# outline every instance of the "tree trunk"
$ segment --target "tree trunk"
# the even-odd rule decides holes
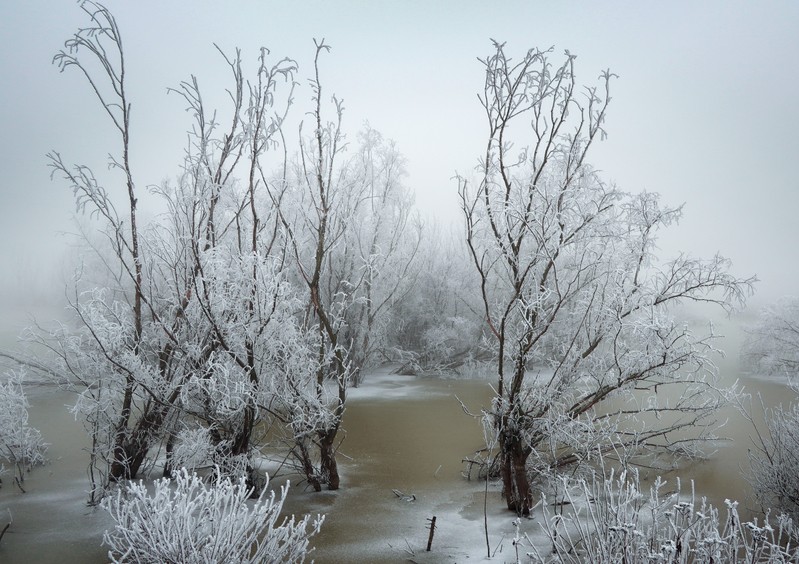
[[[155,409],[145,411],[139,419],[134,428],[128,432],[118,441],[114,451],[114,457],[110,470],[110,481],[116,481],[135,478],[139,471],[147,455],[154,436],[160,433],[169,409],[163,405]]]
[[[165,454],[166,458],[163,470],[163,477],[168,478],[173,478],[173,456],[174,446],[176,438],[176,435],[173,431],[168,437],[165,449]]]
[[[297,440],[295,454],[301,465],[306,478],[310,486],[317,492],[321,491],[321,484],[316,473],[306,444],[303,439],[301,440]]]
[[[146,436],[146,431],[142,431],[138,427],[120,444],[118,444],[114,451],[114,458],[111,465],[110,472],[110,480],[116,482],[135,478],[149,450],[149,441]]]
[[[333,445],[337,432],[334,430],[325,432],[320,438],[320,468],[323,479],[327,485],[329,490],[338,490],[340,485],[340,479],[337,466],[337,462],[335,456],[335,449]]]
[[[254,405],[248,404],[245,408],[244,419],[234,435],[230,449],[229,456],[235,457],[240,455],[249,455],[251,448],[251,444],[252,432],[256,423],[256,415]],[[256,498],[261,492],[261,488],[257,480],[257,473],[248,456],[246,468],[246,483],[248,487],[252,489],[251,497]]]
[[[255,410],[253,406],[249,404],[245,407],[244,418],[241,424],[234,434],[230,449],[230,456],[236,456],[249,453],[250,449],[250,442],[255,422]]]
[[[503,482],[503,493],[509,510],[516,512],[518,515],[529,516],[532,506],[532,492],[526,470],[526,462],[530,453],[529,449],[525,449],[519,436],[500,439],[501,453],[501,464],[500,471]]]

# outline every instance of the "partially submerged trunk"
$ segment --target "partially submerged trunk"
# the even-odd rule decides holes
[[[136,477],[147,455],[155,437],[160,433],[169,410],[165,405],[158,408],[145,411],[137,422],[134,428],[120,434],[114,449],[114,454],[110,469],[109,477],[111,481],[117,481],[131,479]]]
[[[336,430],[325,432],[320,438],[320,469],[323,481],[326,483],[329,490],[338,490],[340,485],[340,479],[335,455],[336,451],[334,445],[335,438],[337,433]]]
[[[500,439],[500,472],[503,483],[503,493],[509,510],[516,512],[518,515],[529,516],[533,503],[532,491],[527,473],[527,460],[530,454],[531,450],[523,445],[521,438],[516,436]]]
[[[240,455],[244,455],[249,454],[251,448],[250,445],[253,429],[256,423],[256,418],[255,409],[250,403],[245,407],[243,420],[240,425],[236,430],[230,446],[230,455],[234,457]]]
[[[297,440],[295,455],[299,461],[306,479],[315,492],[319,492],[322,490],[322,486],[313,464],[306,444],[301,440]]]
[[[319,463],[317,467],[311,456],[308,443],[303,440],[297,440],[294,448],[293,453],[308,483],[316,492],[321,492],[324,485],[330,490],[338,490],[340,486],[340,478],[335,455],[336,451],[334,443],[337,432],[333,430],[320,431],[318,435],[319,439],[317,445],[319,449]]]

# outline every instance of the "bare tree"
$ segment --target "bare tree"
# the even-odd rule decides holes
[[[208,107],[195,75],[170,91],[180,96],[193,120],[179,179],[154,189],[167,211],[145,227],[136,224],[137,198],[129,163],[130,105],[126,98],[123,46],[114,17],[101,5],[89,2],[82,4],[92,23],[79,31],[56,60],[62,68],[79,67],[122,137],[122,156],[111,163],[125,173],[131,225],[116,211],[113,190],[106,190],[86,166],[68,167],[57,153],[51,154],[51,166],[72,185],[79,207],[99,219],[110,248],[96,244],[97,255],[109,275],[103,284],[77,286],[72,301],[78,328],[62,327],[48,344],[58,359],[53,372],[66,375],[81,397],[75,409],[83,417],[92,440],[90,470],[93,504],[98,501],[110,481],[133,478],[165,448],[164,474],[170,475],[177,461],[204,462],[179,452],[191,443],[213,463],[234,476],[246,471],[254,479],[252,457],[258,424],[272,421],[288,431],[290,450],[301,472],[316,489],[340,485],[334,451],[348,386],[382,342],[391,304],[411,287],[421,228],[414,220],[411,197],[402,182],[402,155],[371,128],[366,131],[358,154],[345,161],[341,103],[334,98],[336,122],[324,123],[318,56],[329,47],[317,43],[312,90],[314,130],[307,140],[301,136],[296,170],[290,169],[283,124],[293,101],[297,63],[285,58],[272,63],[268,50],[262,49],[254,77],[247,81],[239,51],[231,58],[217,48],[230,71],[229,107],[220,113]],[[77,57],[88,50],[100,72]],[[94,75],[108,78],[107,95]]]
[[[182,175],[175,186],[165,185],[159,191],[168,210],[163,219],[144,230],[136,224],[137,199],[129,164],[130,104],[125,96],[125,70],[121,37],[113,16],[105,7],[88,1],[81,6],[93,22],[67,42],[67,49],[54,58],[61,68],[79,67],[122,137],[122,159],[111,158],[112,165],[124,172],[131,221],[129,227],[114,207],[114,199],[86,166],[68,167],[57,153],[51,154],[51,167],[71,184],[79,207],[100,219],[111,247],[111,257],[97,250],[111,277],[108,286],[76,292],[72,303],[80,329],[63,328],[49,345],[60,362],[56,372],[70,375],[81,396],[76,408],[85,418],[92,440],[91,456],[92,502],[96,502],[108,481],[136,477],[152,447],[164,442],[170,451],[170,431],[186,411],[210,425],[218,454],[223,460],[249,457],[252,431],[258,422],[258,407],[276,369],[275,348],[263,345],[276,335],[272,319],[290,319],[294,312],[276,308],[286,291],[279,256],[273,256],[277,225],[257,197],[263,155],[272,148],[290,103],[295,63],[287,58],[270,65],[263,49],[254,82],[245,82],[239,53],[233,58],[223,56],[232,73],[230,126],[220,133],[219,123],[207,113],[196,77],[181,84],[178,89],[194,119]],[[78,55],[88,51],[110,84],[107,95],[92,70]],[[204,401],[214,409],[197,410],[197,394],[216,389],[215,403],[207,393]],[[291,87],[283,100],[276,94],[280,81]],[[237,175],[247,179],[243,190],[238,189]],[[259,370],[269,373],[263,387]]]
[[[413,212],[413,199],[401,180],[405,173],[403,158],[393,143],[385,141],[378,132],[368,127],[361,133],[359,146],[354,155],[348,157],[346,141],[342,126],[344,108],[341,100],[332,96],[333,120],[325,119],[327,106],[320,77],[320,56],[330,48],[323,42],[316,42],[313,77],[310,81],[313,94],[312,131],[306,138],[303,133],[304,123],[300,127],[300,150],[287,182],[272,184],[272,199],[279,208],[283,230],[295,265],[295,280],[307,289],[307,307],[303,324],[306,334],[316,334],[316,400],[297,396],[297,410],[306,410],[306,422],[315,421],[319,426],[312,435],[301,424],[297,429],[293,451],[311,484],[318,489],[325,485],[332,489],[338,489],[339,479],[335,458],[336,440],[345,406],[348,386],[359,383],[361,371],[374,357],[374,352],[384,347],[391,306],[412,287],[416,272],[416,258],[421,235],[421,225]],[[313,451],[318,452],[318,470],[315,466]],[[318,410],[325,405],[327,414]]]
[[[354,180],[345,185],[352,192],[346,196],[349,203],[349,216],[341,244],[337,245],[331,254],[331,268],[328,275],[327,296],[331,302],[336,294],[346,294],[350,305],[344,310],[345,326],[343,337],[353,363],[353,386],[360,384],[363,369],[373,363],[377,352],[381,352],[380,361],[388,357],[388,332],[393,312],[391,307],[413,289],[420,273],[418,253],[422,239],[422,222],[413,211],[413,196],[402,181],[405,174],[404,159],[393,142],[384,140],[381,134],[367,125],[359,134],[359,145],[355,155],[348,161],[348,175]]]
[[[746,415],[750,420],[755,431],[753,448],[749,450],[750,470],[748,478],[757,499],[763,507],[770,507],[787,513],[794,518],[799,517],[799,405],[795,399],[788,406],[781,405],[763,410],[765,423],[764,427],[756,423],[753,417],[751,408],[746,411]],[[791,388],[795,396],[799,389],[794,382]]]
[[[290,58],[269,63],[267,49],[262,49],[255,80],[244,82],[239,52],[233,59],[224,57],[232,72],[234,87],[229,90],[233,109],[229,129],[217,137],[215,119],[208,119],[196,77],[184,82],[177,91],[186,101],[195,121],[178,197],[172,207],[188,226],[191,270],[186,295],[195,301],[200,321],[193,326],[200,329],[206,372],[200,377],[192,376],[188,394],[193,397],[193,411],[210,425],[215,443],[226,457],[249,457],[253,430],[266,412],[257,407],[269,393],[275,375],[280,336],[284,324],[291,324],[293,314],[290,288],[281,272],[283,265],[282,251],[276,245],[278,234],[277,214],[265,192],[264,157],[270,149],[277,147],[282,123],[291,105],[296,65]],[[237,394],[223,393],[224,398],[235,398],[236,408],[214,399],[221,390],[240,390]],[[281,82],[290,86],[284,98],[278,96]]]
[[[486,148],[474,188],[463,178],[459,183],[468,246],[480,283],[485,317],[496,350],[496,396],[489,414],[498,436],[500,467],[508,508],[527,515],[533,502],[529,471],[540,475],[590,458],[592,452],[648,452],[666,447],[675,453],[697,454],[691,439],[675,432],[693,428],[710,417],[722,399],[712,383],[711,337],[698,337],[671,318],[669,305],[694,301],[712,302],[727,310],[743,300],[753,280],[731,277],[726,259],[697,260],[684,255],[660,265],[653,253],[656,231],[677,221],[681,210],[661,207],[655,194],[626,195],[604,182],[586,160],[591,146],[602,135],[613,74],[602,72],[599,87],[578,88],[574,72],[574,56],[568,53],[560,64],[552,64],[550,51],[529,50],[517,63],[506,55],[504,44],[494,43],[494,52],[483,60],[486,81],[480,98],[488,125]],[[610,408],[607,400],[622,393],[627,403]]]
[[[334,96],[332,100],[335,110],[335,121],[325,123],[322,112],[323,104],[319,60],[322,53],[331,48],[322,41],[315,43],[314,76],[310,81],[313,93],[313,130],[309,140],[304,140],[300,125],[301,159],[296,175],[296,194],[298,199],[293,208],[284,205],[281,209],[281,220],[288,239],[300,279],[308,290],[308,310],[304,322],[305,330],[316,333],[316,348],[318,352],[315,383],[316,405],[324,405],[330,417],[312,417],[319,424],[312,436],[304,431],[297,445],[298,453],[310,482],[318,491],[324,483],[331,490],[339,489],[340,480],[336,458],[336,438],[340,427],[353,368],[349,353],[341,339],[343,319],[347,296],[339,294],[328,296],[325,292],[326,274],[329,270],[331,250],[341,241],[347,227],[347,214],[338,212],[348,202],[339,197],[339,183],[347,182],[346,175],[337,164],[342,155],[344,141],[341,123],[343,112],[343,103]],[[308,442],[315,444],[319,453],[319,470],[313,470]],[[332,396],[327,389],[329,383],[334,389]]]
[[[70,167],[64,163],[59,153],[54,152],[49,154],[53,175],[60,175],[72,186],[79,209],[88,210],[108,224],[108,235],[118,264],[131,288],[131,316],[132,332],[127,346],[133,355],[138,354],[143,328],[143,275],[140,249],[137,210],[138,197],[130,164],[130,118],[132,106],[126,94],[126,75],[124,51],[120,31],[112,14],[100,4],[87,0],[79,6],[89,17],[91,23],[74,34],[65,44],[65,50],[60,51],[53,59],[61,71],[74,67],[83,74],[120,137],[119,157],[109,156],[110,165],[122,172],[127,196],[127,208],[128,226],[117,211],[109,194],[98,182],[91,170],[84,166]],[[130,371],[123,371],[124,382],[121,405],[114,426],[114,459],[111,474],[117,478],[125,474],[125,464],[130,455],[126,442],[136,384],[134,376]],[[98,72],[93,72],[92,67],[100,67]]]

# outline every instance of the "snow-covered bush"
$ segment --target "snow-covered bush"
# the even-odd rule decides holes
[[[11,465],[15,480],[24,482],[24,473],[35,465],[43,463],[46,446],[39,431],[29,425],[28,420],[28,410],[29,404],[23,388],[24,373],[11,371],[6,374],[8,380],[0,384],[0,461],[5,461]],[[0,464],[0,474],[4,468]]]
[[[109,556],[112,562],[161,563],[246,563],[303,562],[310,551],[309,540],[321,527],[323,516],[311,520],[310,515],[295,521],[294,517],[281,519],[280,514],[289,486],[281,487],[279,498],[274,492],[261,494],[257,499],[250,501],[252,492],[243,476],[237,483],[217,475],[215,481],[209,485],[195,473],[182,469],[176,473],[174,481],[166,478],[154,481],[151,494],[144,482],[131,482],[103,500],[102,507],[108,511],[116,523],[116,528],[104,534],[104,542],[110,547]]]
[[[666,482],[658,478],[647,493],[643,493],[637,472],[632,471],[586,480],[563,480],[564,497],[552,505],[543,500],[542,528],[548,541],[548,547],[535,546],[528,536],[517,535],[518,552],[525,551],[532,562],[591,562],[596,564],[625,562],[629,564],[645,563],[734,562],[799,562],[799,532],[789,517],[783,514],[773,522],[767,512],[762,524],[757,521],[742,523],[737,510],[737,502],[726,500],[726,516],[722,521],[718,509],[709,504],[705,498],[698,499],[692,487],[690,494],[683,494],[679,478],[675,490],[664,493]]]
[[[209,429],[201,426],[191,428],[187,427],[177,432],[176,437],[175,444],[169,458],[168,463],[172,468],[184,468],[190,471],[194,471],[210,464],[213,459],[213,453],[214,449],[210,437]]]
[[[765,507],[774,507],[789,514],[795,519],[799,517],[799,405],[795,401],[786,406],[781,405],[764,410],[765,431],[757,429],[754,447],[749,450],[750,468],[749,481],[759,502]],[[799,384],[792,382],[790,386],[795,394],[799,394]]]

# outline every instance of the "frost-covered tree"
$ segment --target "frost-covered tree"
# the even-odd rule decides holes
[[[125,203],[123,211],[119,213],[111,195],[98,181],[91,169],[83,165],[68,166],[57,151],[49,154],[53,175],[59,175],[72,187],[79,211],[87,211],[104,224],[114,260],[112,271],[128,295],[124,303],[109,304],[108,324],[89,329],[89,339],[98,336],[99,354],[103,356],[102,332],[124,327],[124,332],[111,336],[113,343],[107,343],[120,349],[120,359],[127,357],[124,364],[116,365],[111,357],[106,359],[110,369],[119,375],[119,404],[115,414],[106,414],[111,420],[102,422],[109,427],[114,450],[111,473],[115,478],[126,474],[130,457],[135,455],[126,444],[136,388],[138,366],[136,361],[144,331],[144,283],[139,231],[138,196],[129,158],[131,104],[128,98],[123,43],[116,21],[104,6],[87,0],[79,5],[91,20],[88,26],[78,30],[65,44],[65,48],[53,58],[61,71],[76,68],[84,75],[120,138],[120,150],[110,153],[108,165],[121,172]],[[98,303],[92,303],[87,311],[78,314],[86,319],[103,309]],[[92,296],[92,302],[103,301],[98,292]],[[74,343],[65,343],[61,350],[67,349]]]
[[[794,518],[799,518],[799,404],[796,400],[796,396],[799,392],[799,387],[794,383],[791,387],[795,399],[788,405],[781,405],[764,410],[764,427],[754,423],[750,409],[748,415],[755,429],[753,448],[749,449],[750,471],[748,478],[756,497],[763,507],[771,507],[790,514]]]
[[[0,477],[4,472],[2,461],[8,463],[11,467],[12,478],[21,489],[26,472],[36,465],[44,463],[45,459],[46,445],[43,441],[40,432],[28,424],[28,412],[29,404],[23,386],[24,372],[18,371],[8,371],[4,382],[0,382]]]
[[[239,52],[233,59],[225,58],[233,79],[229,125],[223,129],[209,115],[196,77],[182,83],[176,91],[182,96],[195,120],[182,176],[175,187],[164,186],[163,195],[169,202],[173,233],[160,241],[189,241],[185,254],[189,259],[181,309],[194,336],[193,346],[201,353],[202,370],[194,370],[180,392],[184,408],[207,425],[217,453],[227,458],[247,460],[253,445],[253,432],[268,414],[277,379],[286,376],[282,367],[285,348],[303,344],[292,338],[291,328],[296,324],[297,296],[283,272],[284,260],[278,237],[277,213],[266,192],[263,168],[268,165],[267,152],[276,146],[281,124],[290,106],[296,63],[286,58],[270,64],[263,49],[254,80],[245,81]]]
[[[77,32],[55,59],[61,69],[79,68],[120,135],[119,157],[111,157],[112,168],[122,172],[123,191],[105,187],[86,166],[68,166],[57,152],[50,155],[52,170],[73,188],[79,210],[91,214],[106,240],[93,244],[106,275],[96,285],[79,278],[71,301],[76,323],[62,327],[47,344],[56,355],[53,373],[63,374],[80,397],[74,411],[81,416],[91,437],[91,502],[97,502],[110,482],[133,478],[153,463],[163,463],[166,476],[184,464],[194,468],[215,465],[236,478],[246,472],[254,485],[254,457],[268,427],[277,430],[269,436],[282,438],[300,471],[315,489],[339,487],[334,445],[350,382],[384,341],[386,317],[396,297],[407,291],[419,238],[398,150],[368,128],[358,153],[345,162],[340,103],[336,102],[337,124],[323,124],[318,57],[328,46],[319,43],[312,84],[314,133],[301,138],[295,167],[289,167],[290,148],[282,125],[293,103],[297,65],[292,59],[274,59],[264,48],[249,79],[239,51],[230,57],[218,49],[230,73],[227,108],[212,108],[195,75],[172,89],[193,119],[179,177],[151,190],[165,210],[145,226],[138,219],[138,196],[130,164],[129,105],[121,35],[112,14],[102,5],[87,1],[81,4],[91,23]]]
[[[663,263],[654,254],[656,232],[676,222],[681,210],[663,207],[655,194],[626,195],[603,181],[586,159],[592,144],[602,136],[613,74],[602,72],[599,87],[578,88],[571,53],[555,65],[549,51],[530,50],[516,62],[506,55],[504,44],[494,43],[494,51],[484,59],[485,85],[480,97],[487,123],[486,147],[474,186],[462,178],[460,186],[466,238],[481,288],[485,321],[492,335],[496,361],[496,396],[489,412],[499,443],[499,466],[508,508],[526,515],[533,503],[530,479],[588,459],[598,451],[629,457],[667,450],[674,454],[697,455],[694,440],[710,436],[708,421],[723,398],[713,382],[711,336],[696,336],[688,327],[675,321],[669,307],[686,302],[711,302],[726,310],[743,300],[752,282],[729,275],[726,259],[699,260],[683,255]],[[618,398],[613,407],[605,407],[613,397]],[[696,436],[680,432],[696,428]]]
[[[474,283],[468,251],[459,231],[444,231],[440,226],[432,225],[422,244],[419,274],[412,291],[401,297],[392,307],[392,328],[389,340],[393,346],[393,359],[401,360],[403,364],[401,370],[405,372],[437,374],[461,370],[469,363],[483,356],[482,346],[482,334],[483,328],[479,293]]]
[[[337,489],[340,482],[336,460],[337,441],[349,385],[357,385],[362,368],[370,363],[376,351],[385,346],[385,337],[392,304],[412,287],[415,271],[414,261],[419,243],[421,226],[415,221],[410,193],[402,182],[404,171],[403,159],[393,143],[385,141],[379,133],[368,127],[362,132],[357,152],[349,158],[342,123],[344,108],[341,100],[333,95],[331,105],[333,118],[329,120],[320,77],[320,56],[331,48],[322,41],[316,43],[312,89],[311,132],[304,136],[305,122],[300,126],[300,151],[283,183],[274,183],[269,193],[279,210],[284,235],[293,264],[293,281],[304,288],[307,300],[302,325],[306,335],[312,335],[315,358],[315,399],[301,393],[295,411],[304,412],[303,419],[315,422],[317,428],[298,429],[293,450],[313,487]]]
[[[115,530],[105,532],[104,543],[110,547],[109,556],[112,562],[162,563],[167,562],[191,564],[233,562],[254,563],[303,562],[310,551],[309,540],[319,531],[323,518],[318,516],[313,520],[308,516],[298,520],[280,515],[289,486],[282,487],[278,497],[273,490],[268,494],[264,491],[252,502],[253,491],[243,478],[235,483],[228,477],[217,476],[210,484],[195,474],[184,469],[176,473],[174,480],[166,478],[155,481],[151,492],[143,482],[130,482],[111,496],[105,498],[102,504],[116,523]]]
[[[330,301],[338,293],[348,294],[350,304],[345,311],[345,346],[350,351],[354,366],[353,384],[359,384],[363,368],[390,358],[390,327],[395,321],[394,305],[415,289],[420,271],[419,251],[423,226],[413,210],[413,195],[403,183],[405,172],[404,159],[393,142],[383,139],[381,134],[367,125],[359,134],[357,152],[347,162],[348,174],[352,180],[346,184],[350,192],[346,197],[351,206],[343,239],[331,254],[330,280],[336,282],[327,285]]]
[[[126,96],[125,58],[119,29],[111,13],[102,5],[87,1],[81,4],[91,23],[77,32],[55,59],[62,70],[75,67],[81,70],[120,135],[120,158],[111,157],[112,167],[122,171],[126,191],[125,212],[119,212],[115,191],[103,187],[87,166],[68,166],[57,152],[50,155],[54,175],[62,176],[74,190],[78,207],[98,219],[111,251],[98,250],[109,275],[105,286],[76,290],[72,303],[78,329],[64,328],[51,345],[59,361],[58,372],[67,374],[81,397],[75,409],[83,416],[92,437],[93,492],[102,491],[107,481],[136,477],[152,449],[165,442],[169,453],[171,431],[188,412],[209,427],[217,456],[227,460],[248,460],[252,432],[258,422],[258,404],[278,369],[278,347],[271,345],[280,332],[275,326],[293,317],[291,299],[282,299],[289,291],[280,272],[280,258],[274,256],[275,224],[270,222],[256,194],[263,155],[272,146],[291,97],[295,64],[286,58],[270,64],[264,49],[253,81],[245,83],[240,56],[224,57],[233,77],[228,128],[221,132],[220,123],[208,115],[195,77],[177,88],[194,120],[181,177],[174,186],[168,184],[157,190],[168,211],[149,226],[137,223],[138,194],[129,163],[131,106]],[[286,97],[277,92],[279,84],[288,85]]]

